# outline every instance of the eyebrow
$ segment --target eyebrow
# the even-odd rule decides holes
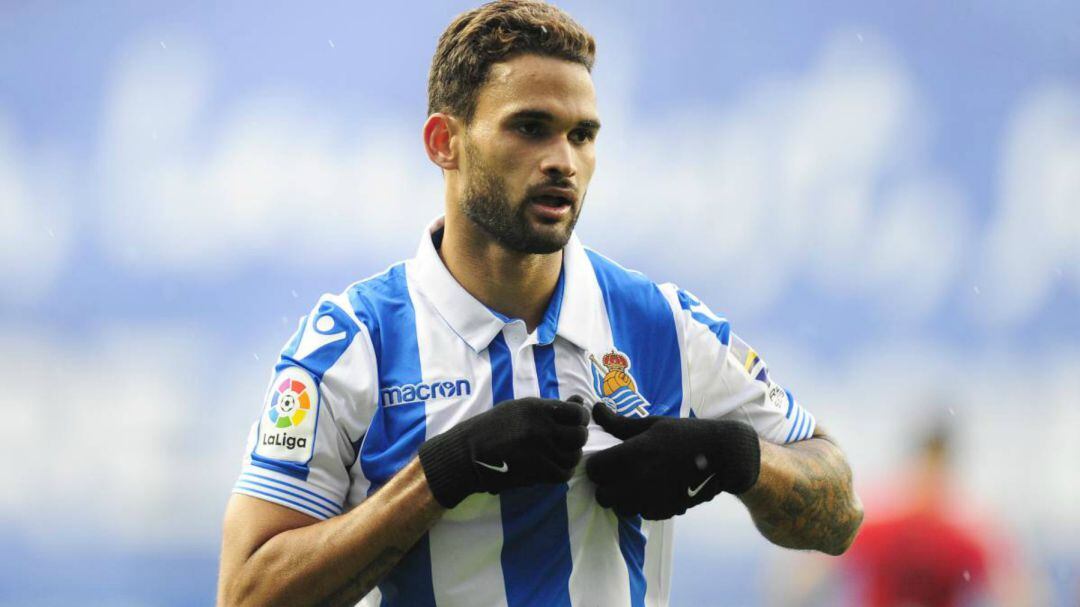
[[[555,122],[555,116],[551,113],[544,110],[526,109],[512,113],[507,119],[508,121],[513,120],[534,120],[546,122]],[[600,128],[600,122],[596,119],[584,119],[577,122],[576,128],[587,128],[597,132]]]

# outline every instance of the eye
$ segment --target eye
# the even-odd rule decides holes
[[[570,133],[569,137],[571,141],[578,144],[582,144],[594,140],[597,134],[591,129],[576,129]]]
[[[534,138],[541,137],[544,133],[544,128],[542,124],[534,121],[520,123],[516,128],[517,131],[527,137]]]

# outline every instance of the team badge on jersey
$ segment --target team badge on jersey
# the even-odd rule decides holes
[[[291,366],[282,370],[274,380],[266,401],[265,413],[259,424],[258,444],[254,452],[263,457],[275,460],[306,463],[312,454],[319,401],[319,396],[311,376],[300,368]]]
[[[597,360],[595,356],[590,356],[594,392],[606,405],[620,415],[627,416],[647,417],[649,404],[641,395],[629,370],[631,362],[627,355],[617,350],[613,350],[602,357],[602,363]]]

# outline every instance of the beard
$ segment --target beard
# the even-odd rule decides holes
[[[546,229],[538,229],[528,217],[528,205],[530,197],[528,192],[518,201],[510,201],[505,181],[484,163],[470,141],[466,140],[464,146],[465,153],[472,171],[460,204],[463,214],[481,228],[506,249],[525,254],[550,254],[563,249],[571,237],[585,196],[580,197],[577,208],[571,210],[569,221],[562,227],[551,225]],[[559,182],[546,182],[535,187],[559,185]]]

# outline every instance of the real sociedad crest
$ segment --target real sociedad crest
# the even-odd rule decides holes
[[[590,358],[594,392],[607,406],[620,415],[627,416],[648,417],[650,405],[639,393],[633,378],[629,373],[630,361],[628,356],[617,350],[613,350],[602,357],[602,364],[591,354]]]

